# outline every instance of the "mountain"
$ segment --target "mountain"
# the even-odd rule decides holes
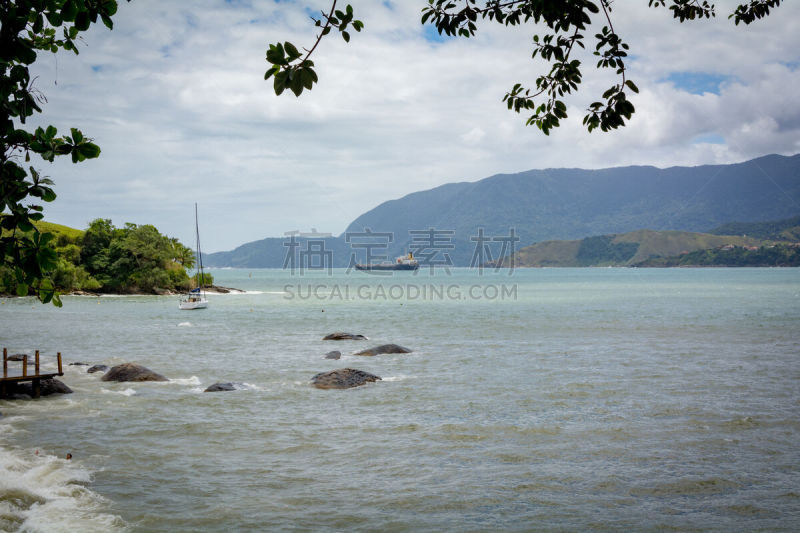
[[[736,220],[759,222],[800,215],[800,157],[771,155],[737,164],[658,169],[650,166],[634,166],[594,170],[572,169],[548,169],[496,175],[474,182],[452,183],[385,202],[361,215],[349,225],[344,235],[329,241],[334,250],[332,266],[345,266],[356,251],[344,240],[347,233],[362,232],[367,228],[375,232],[390,232],[393,241],[384,243],[382,254],[392,258],[410,250],[443,262],[448,258],[454,265],[465,266],[476,260],[484,262],[503,256],[501,241],[490,242],[482,249],[474,239],[482,227],[487,239],[509,237],[511,228],[519,239],[515,249],[537,242],[560,239],[579,239],[588,235],[620,234],[640,229],[700,232]],[[209,255],[207,261],[214,266],[282,267],[286,254],[285,239],[275,238],[246,244],[232,251]]]

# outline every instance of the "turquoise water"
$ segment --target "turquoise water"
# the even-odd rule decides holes
[[[796,531],[800,523],[800,269],[536,269],[494,273],[453,269],[450,276],[403,273],[386,276],[340,271],[301,276],[278,270],[213,270],[217,284],[248,290],[248,294],[210,295],[209,310],[178,311],[176,297],[65,297],[62,310],[23,299],[0,299],[0,344],[15,352],[63,353],[65,363],[140,363],[172,379],[166,383],[106,383],[80,366],[67,366],[64,380],[76,393],[29,402],[0,402],[0,531],[243,531],[254,530],[664,531]],[[347,366],[380,375],[383,381],[347,391],[317,390],[308,385],[313,374]],[[413,353],[362,358],[352,352],[389,341],[411,348]],[[334,330],[366,334],[369,341],[321,341]],[[238,383],[234,393],[201,393],[217,381]],[[323,359],[334,348],[344,353],[340,361]]]

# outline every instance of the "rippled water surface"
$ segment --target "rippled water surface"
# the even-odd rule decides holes
[[[454,270],[449,277],[399,273],[387,278],[347,272],[301,277],[274,270],[214,270],[217,283],[249,290],[249,294],[211,295],[209,310],[178,311],[176,297],[66,297],[60,310],[25,299],[0,299],[0,344],[15,352],[62,353],[66,362],[115,364],[136,361],[170,378],[167,383],[107,383],[81,366],[66,366],[64,380],[76,393],[34,401],[0,401],[0,530],[42,531],[453,530],[797,531],[800,522],[800,269],[544,269],[497,273]],[[345,367],[357,368],[382,376],[382,381],[346,391],[318,390],[308,384],[315,373]],[[414,353],[360,357],[353,351],[389,342],[409,347]],[[366,334],[369,341],[321,341],[334,330]],[[236,392],[202,393],[208,384],[236,381]],[[341,361],[323,359],[329,350],[341,350]]]

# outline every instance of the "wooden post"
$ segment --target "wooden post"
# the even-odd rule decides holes
[[[35,354],[35,375],[39,376],[40,372],[40,351],[36,349]]]
[[[5,346],[3,349],[3,378],[7,377],[8,370],[7,353],[7,349]]]
[[[59,352],[57,352],[57,356],[58,370],[59,375],[63,375],[62,366],[62,362],[61,353]]]
[[[28,357],[26,353],[23,357],[22,373],[22,377],[26,377],[27,375],[27,363]]]
[[[33,379],[32,382],[32,397],[35,398],[40,398],[41,394],[41,386],[40,379]]]

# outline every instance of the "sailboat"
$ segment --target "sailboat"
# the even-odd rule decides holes
[[[179,303],[179,309],[186,310],[205,309],[208,305],[208,301],[205,295],[204,286],[205,278],[203,272],[202,257],[200,244],[197,205],[195,202],[196,242],[196,275],[195,277],[198,281],[198,286],[182,297]]]

